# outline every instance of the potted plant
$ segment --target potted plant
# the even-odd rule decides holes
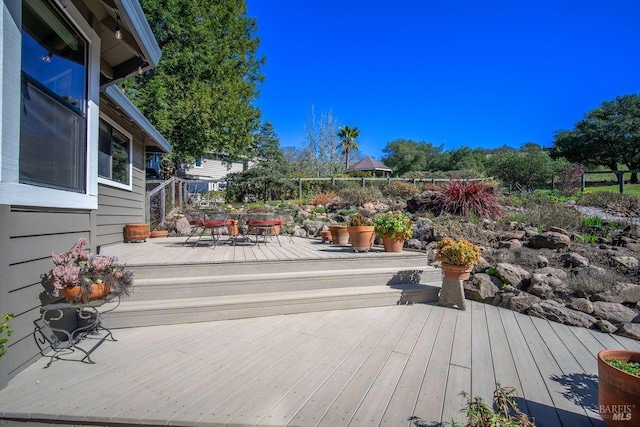
[[[436,243],[436,260],[440,261],[445,278],[453,278],[461,280],[465,280],[469,278],[472,267],[480,262],[481,254],[480,249],[474,244],[463,238],[456,240],[446,237]]]
[[[349,235],[347,230],[347,226],[343,223],[344,224],[330,224],[329,227],[331,234],[331,239],[333,244],[343,246],[347,246],[349,242]]]
[[[53,288],[54,297],[61,294],[71,302],[84,302],[103,298],[110,293],[124,296],[129,295],[133,280],[133,273],[124,269],[124,265],[117,264],[117,259],[113,257],[94,256],[85,247],[87,239],[81,238],[68,252],[62,253],[52,252],[52,261],[56,266],[46,274],[42,275],[43,285],[48,289]]]
[[[598,400],[600,417],[610,426],[627,426],[631,425],[640,418],[640,409],[637,404],[640,393],[640,352],[636,351],[611,349],[598,352]]]
[[[382,236],[385,251],[390,252],[401,252],[404,245],[404,241],[412,237],[412,228],[413,224],[409,217],[402,213],[386,212],[375,217],[373,223],[376,235]]]
[[[359,212],[351,217],[350,224],[347,228],[347,230],[353,251],[358,252],[368,252],[372,246],[375,236],[374,227],[371,220]]]

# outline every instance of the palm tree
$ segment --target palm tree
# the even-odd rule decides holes
[[[360,134],[359,128],[351,127],[346,125],[339,128],[337,135],[340,139],[339,144],[337,148],[342,148],[342,154],[345,155],[345,169],[348,169],[349,163],[349,152],[353,149],[357,150],[359,147],[356,141]]]

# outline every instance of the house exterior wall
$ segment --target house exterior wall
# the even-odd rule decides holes
[[[119,114],[102,100],[101,105],[101,111],[121,128],[131,134],[133,146],[132,155],[132,190],[118,188],[100,182],[98,188],[98,210],[96,214],[96,236],[95,245],[100,246],[124,242],[124,228],[127,223],[138,223],[145,222],[145,156],[144,135],[135,128]]]

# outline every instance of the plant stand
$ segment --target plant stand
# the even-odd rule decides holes
[[[464,296],[463,281],[458,279],[443,278],[442,286],[439,295],[439,305],[447,307],[452,307],[454,306],[461,310],[466,310],[465,298]]]

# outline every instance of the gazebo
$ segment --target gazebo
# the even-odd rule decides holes
[[[376,176],[387,177],[391,175],[392,169],[380,162],[369,156],[368,156],[346,169],[345,172],[362,171],[369,171],[373,172],[373,175]]]

